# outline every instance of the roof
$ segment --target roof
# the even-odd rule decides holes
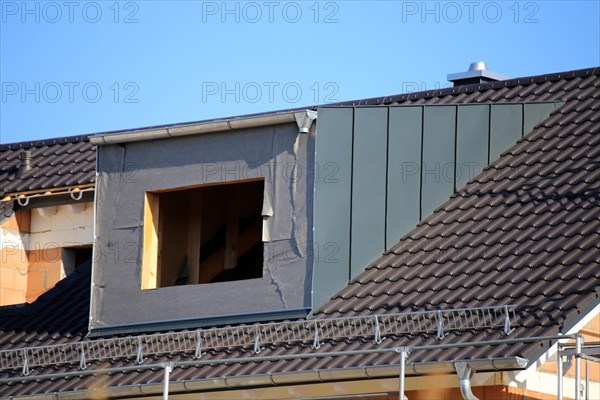
[[[435,104],[477,102],[508,102],[540,100],[561,100],[565,103],[447,201],[315,313],[316,318],[510,304],[517,310],[515,331],[509,337],[527,337],[565,333],[579,317],[598,304],[600,296],[600,131],[600,68],[592,69],[361,101],[351,104]],[[0,315],[0,349],[79,340],[84,337],[89,300],[85,282],[89,282],[89,268],[83,268],[31,305],[11,310],[8,317]],[[171,373],[172,388],[179,382],[201,381],[216,385],[217,378],[328,370],[369,365],[375,366],[398,365],[397,354],[379,354],[251,362],[179,367]],[[87,369],[131,365],[135,369],[103,376],[102,380],[83,375],[6,384],[0,388],[1,397],[41,393],[60,392],[101,387],[128,387],[143,384],[162,384],[163,371],[142,369],[142,365],[161,361],[190,360],[194,355],[177,353],[166,356],[148,356],[138,368],[133,360],[116,359],[102,363],[93,363]],[[378,347],[370,337],[325,341],[318,351],[307,343],[265,346],[259,356],[294,354],[468,341],[505,338],[504,334],[487,330],[473,330],[466,332],[452,332],[440,342],[434,335],[389,336]],[[470,348],[446,348],[410,354],[408,374],[419,363],[442,361],[518,356],[535,359],[543,349],[539,344],[519,344]],[[255,356],[250,348],[209,350],[202,356],[204,360]],[[78,364],[32,369],[31,374],[78,371]],[[0,371],[0,378],[19,377],[22,371]],[[77,301],[67,300],[76,295]]]
[[[88,135],[81,135],[34,141],[5,144],[0,144],[0,196],[17,193],[90,184],[95,183],[96,154],[95,146],[90,143]],[[31,161],[32,169],[21,177],[18,176],[21,153],[26,150],[30,151],[32,156]]]
[[[14,347],[18,348],[52,343],[56,344],[80,340],[84,338],[87,331],[89,311],[91,260],[77,268],[72,274],[57,283],[54,287],[38,297],[35,302],[29,304],[5,307],[0,308],[0,335],[3,349]]]

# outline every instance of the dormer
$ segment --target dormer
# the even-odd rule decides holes
[[[313,173],[307,166],[314,165],[315,111],[298,111],[224,121],[179,125],[139,131],[101,135],[92,139],[98,146],[98,190],[96,200],[96,241],[90,326],[93,334],[195,326],[242,321],[250,315],[254,320],[305,317],[310,311],[313,256],[307,245],[312,242]]]

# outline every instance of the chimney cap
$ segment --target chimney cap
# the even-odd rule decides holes
[[[487,63],[483,61],[478,61],[470,64],[468,72],[469,71],[487,71]]]
[[[487,65],[484,61],[478,61],[470,64],[468,71],[456,73],[448,74],[447,79],[452,82],[454,82],[454,86],[473,83],[482,83],[509,79],[508,76],[488,70]]]

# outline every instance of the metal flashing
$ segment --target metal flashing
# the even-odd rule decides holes
[[[238,324],[294,319],[305,318],[310,311],[310,308],[299,308],[297,309],[277,310],[265,312],[234,314],[207,317],[203,318],[183,319],[156,321],[144,323],[126,324],[115,326],[105,326],[92,328],[86,337],[91,339],[109,336],[135,333],[152,332],[210,327],[215,326],[221,326],[235,323]]]
[[[474,71],[468,71],[456,73],[452,73],[447,75],[447,80],[452,82],[455,81],[472,78],[486,78],[490,80],[497,81],[501,81],[510,79],[510,77],[506,75],[499,73],[487,70],[478,70]]]
[[[323,169],[333,163],[335,167],[335,179],[327,180],[327,175],[315,183],[314,198],[315,242],[323,253],[328,254],[325,245],[335,244],[335,256],[324,260],[316,260],[313,275],[313,308],[318,309],[344,285],[359,274],[421,221],[425,219],[527,133],[523,129],[530,129],[549,117],[563,102],[551,100],[546,101],[463,104],[428,104],[355,106],[319,108],[318,133],[316,140],[316,165]]]

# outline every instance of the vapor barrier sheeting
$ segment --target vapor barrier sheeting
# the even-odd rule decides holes
[[[93,277],[91,328],[117,327],[121,325],[173,320],[208,318],[215,316],[302,308],[310,306],[312,256],[306,243],[311,243],[313,190],[313,169],[306,166],[314,164],[314,135],[299,135],[295,123],[251,129],[98,147],[98,172],[96,206],[96,253]],[[148,290],[140,290],[145,192],[223,182],[237,181],[264,177],[263,225],[264,263],[262,278],[227,282],[177,286]]]

